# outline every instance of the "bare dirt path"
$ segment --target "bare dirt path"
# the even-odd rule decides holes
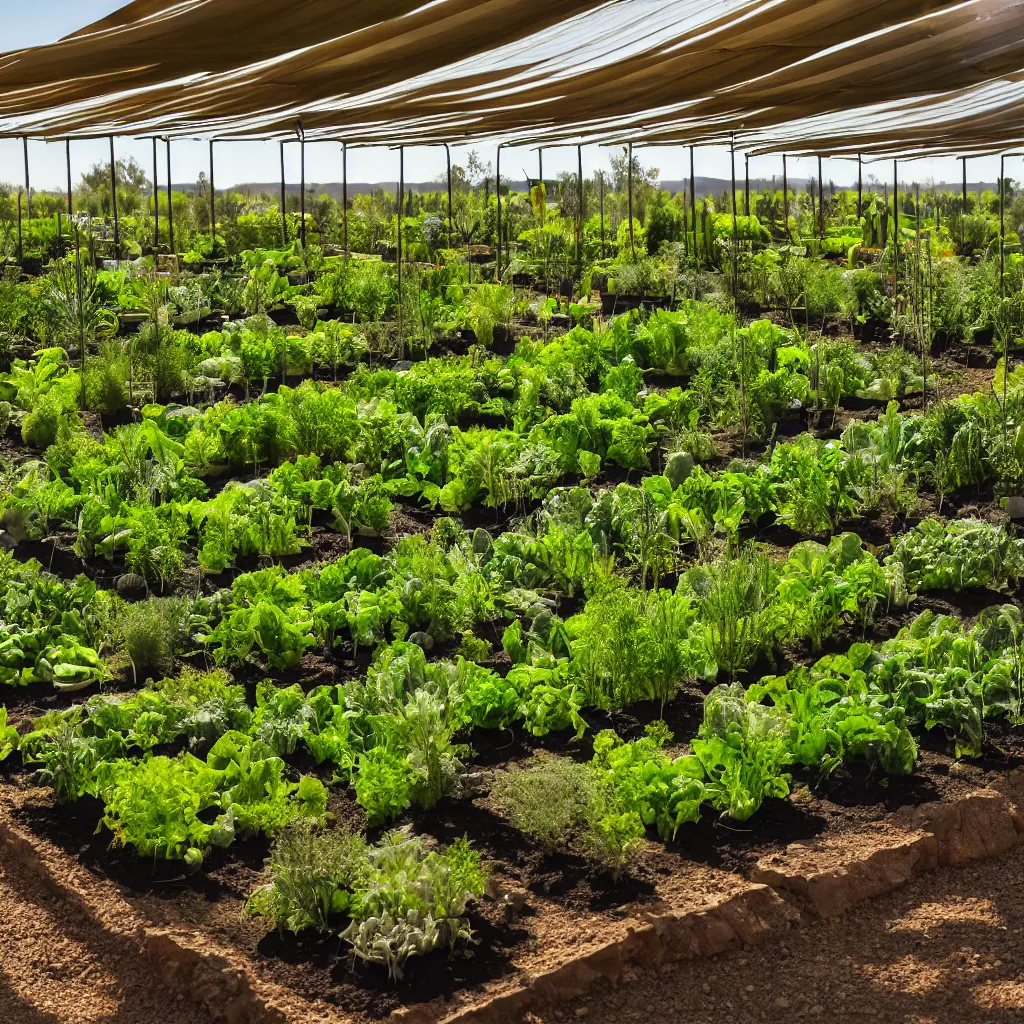
[[[639,972],[633,981],[615,988],[605,983],[574,1005],[542,1010],[526,1018],[535,1024],[584,1019],[590,1024],[677,1024],[788,1024],[796,1020],[883,1024],[1007,1024],[1024,1022],[1024,845],[1005,855],[975,864],[921,875],[900,891],[862,904],[838,919],[795,926],[781,942],[667,966],[660,972]]]
[[[20,866],[8,860],[0,864],[0,1023],[9,1024],[203,1024],[199,1012],[174,998],[145,968],[139,958],[84,913],[72,909]]]

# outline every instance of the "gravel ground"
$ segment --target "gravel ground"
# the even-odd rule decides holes
[[[605,984],[582,1001],[536,1013],[527,1018],[536,1024],[585,1018],[588,1024],[624,1024],[646,1022],[690,1024],[784,1024],[803,1019],[881,1024],[1005,1024],[1024,1022],[1024,845],[1000,858],[920,876],[906,887],[886,897],[867,902],[840,919],[797,925],[781,943],[736,951],[706,960],[667,965],[659,972],[639,972],[618,988]]]
[[[66,903],[52,895],[39,881],[9,862],[0,864],[0,1023],[5,1024],[174,1024],[205,1024],[204,1016],[169,995],[156,979],[146,972],[133,951],[124,948],[88,916],[71,911]]]

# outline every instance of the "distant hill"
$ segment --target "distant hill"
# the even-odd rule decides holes
[[[730,183],[728,179],[696,175],[697,196],[717,195],[729,191]],[[381,190],[393,194],[397,191],[397,181],[373,182],[348,182],[349,197]],[[231,191],[277,196],[280,192],[280,182],[246,183],[230,186]],[[341,182],[308,182],[307,188],[312,187],[316,197],[325,193],[337,201],[341,201],[343,189]],[[750,177],[750,190],[769,189],[773,185],[780,190],[782,186],[782,174],[773,177]],[[446,182],[409,182],[405,183],[406,189],[418,193],[445,191]],[[658,187],[675,193],[689,189],[689,179],[661,179]],[[968,192],[974,192],[997,189],[997,182],[968,182]],[[524,180],[502,180],[503,187],[519,192],[527,191],[528,183]],[[788,182],[790,189],[807,190],[808,179],[804,177],[789,177]],[[934,186],[939,190],[960,192],[961,182],[939,182]],[[847,184],[831,183],[826,178],[826,187],[834,187],[836,191],[845,189],[856,190],[856,179]],[[285,185],[287,196],[299,196],[300,188],[298,183],[290,182]],[[175,192],[190,192],[195,190],[195,183],[172,185]],[[913,186],[914,178],[901,176],[901,187]],[[742,167],[738,166],[737,189],[743,189]],[[864,174],[864,186],[867,191],[867,173]],[[161,184],[161,191],[167,187]]]

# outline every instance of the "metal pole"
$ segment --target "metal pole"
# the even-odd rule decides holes
[[[605,227],[604,204],[604,183],[605,185],[604,171],[602,170],[599,178],[600,200],[600,219],[601,249],[602,259],[606,257],[605,242]]]
[[[899,237],[898,183],[898,162],[895,158],[893,162],[894,182],[894,199],[893,203],[894,213],[893,248],[894,278],[894,290],[893,295],[894,301],[898,293],[898,286],[899,250],[900,246]]]
[[[172,255],[175,253],[174,227],[173,212],[173,197],[171,159],[171,141],[169,137],[165,139],[166,146],[167,168],[167,181],[166,188],[168,207],[168,225],[170,250]]]
[[[501,214],[500,171],[500,166],[501,144],[498,144],[496,156],[496,193],[497,211],[496,234],[496,248],[495,281],[500,283],[501,269],[501,256],[502,246],[501,229],[502,225]]]
[[[452,249],[453,217],[452,186],[452,170],[450,150],[450,145],[445,143],[447,170],[447,195],[448,205],[447,212],[448,248]]]
[[[582,147],[577,145],[579,198],[578,208],[579,218],[579,229],[577,243],[577,276],[582,282],[583,244],[584,220],[585,211],[584,184],[582,161]]]
[[[283,244],[287,246],[288,234],[286,215],[286,187],[284,153],[284,141],[280,141],[280,205],[282,225],[282,234]]]
[[[305,143],[304,136],[300,138],[300,238],[303,249],[305,249],[306,243],[305,198]]]
[[[788,207],[788,187],[787,158],[786,154],[783,154],[783,215],[785,232],[786,236],[791,238],[789,230]]]
[[[744,186],[745,216],[750,217],[750,203],[749,180],[749,154],[744,154],[744,159],[745,163],[744,167],[745,171]]]
[[[66,139],[66,160],[67,182],[67,208],[69,219],[73,216],[72,181],[71,162],[70,139]]]
[[[967,213],[967,182],[966,157],[962,157],[962,207],[960,232],[961,254],[962,256],[965,245],[965,220]]]
[[[153,156],[153,192],[154,214],[154,247],[159,247],[159,236],[160,232],[158,177],[157,138],[154,136],[152,140]]]
[[[210,197],[209,201],[210,209],[210,222],[212,246],[211,251],[211,256],[215,256],[216,248],[216,224],[215,191],[214,174],[215,170],[214,159],[214,141],[211,139],[209,143],[209,177]]]
[[[28,141],[27,136],[23,136],[24,167],[25,179],[26,209],[26,216],[29,221],[32,217],[30,176],[29,171]]]
[[[114,148],[114,139],[112,135],[109,138],[111,174],[111,199],[114,228],[114,239],[115,259],[119,266],[120,258],[120,254],[119,221],[117,203],[116,170],[116,164]]]
[[[540,183],[543,184],[544,179],[543,170],[543,147],[538,147],[538,170]]]
[[[735,159],[735,139],[733,133],[730,144],[731,171],[732,213],[733,228],[732,247],[732,287],[734,299],[737,295],[738,289],[737,237],[738,230],[737,223],[736,182]]]
[[[696,200],[695,185],[694,162],[694,148],[691,144],[689,148],[690,164],[690,177],[691,207],[694,237],[694,257],[697,258],[699,254],[699,248],[697,238],[697,223]]]
[[[862,215],[862,192],[863,188],[862,171],[862,159],[861,154],[858,154],[858,189],[857,212],[858,222]]]
[[[403,301],[402,282],[402,208],[404,200],[404,146],[399,146],[399,171],[397,225],[397,285],[398,307],[398,319],[400,358],[404,359]]]
[[[628,145],[628,203],[629,235],[631,251],[634,262],[636,261],[633,219],[633,157],[632,153],[633,145],[631,141]]]
[[[999,229],[999,276],[1000,296],[1001,300],[1005,294],[1004,270],[1005,264],[1005,222],[1004,211],[1005,203],[1004,198],[1005,154],[1000,154],[999,203],[1000,220]],[[1008,374],[1008,365],[1003,369]]]
[[[345,253],[346,262],[349,255],[348,220],[348,192],[347,169],[347,142],[342,142],[342,192],[343,214],[343,246]]]
[[[818,187],[819,209],[819,239],[823,241],[825,230],[824,197],[823,181],[822,160],[820,154],[817,158],[818,172]]]

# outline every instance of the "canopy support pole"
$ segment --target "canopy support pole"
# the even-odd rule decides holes
[[[32,216],[31,197],[31,191],[29,167],[28,142],[27,136],[23,136],[24,169],[25,179],[26,209],[27,220],[31,220]]]
[[[66,162],[67,184],[67,209],[69,220],[73,215],[72,180],[71,162],[70,139],[66,139]]]
[[[783,157],[783,215],[785,234],[792,242],[789,226],[789,217],[788,213],[789,209],[788,181],[787,160],[787,156],[784,152]]]
[[[819,239],[823,241],[825,232],[824,190],[823,185],[823,181],[822,158],[819,154],[817,158],[818,174],[819,221]]]
[[[862,157],[859,153],[857,158],[858,164],[858,188],[857,211],[858,223],[862,215],[862,196],[863,190],[862,167]]]
[[[750,217],[750,197],[749,174],[749,154],[744,154],[744,172],[745,170],[744,187],[745,216]]]
[[[628,203],[629,235],[631,251],[634,263],[636,262],[633,217],[633,144],[629,141],[627,154],[628,164]]]
[[[120,258],[119,220],[117,202],[117,190],[116,165],[113,135],[109,139],[111,183],[111,200],[114,229],[114,240],[115,258],[119,268]]]
[[[284,141],[282,140],[279,145],[280,151],[280,205],[282,228],[282,236],[283,244],[287,246],[288,238],[288,234],[286,214],[286,187],[284,153]]]
[[[894,305],[899,292],[898,274],[899,262],[899,221],[898,198],[898,162],[895,158],[893,162],[894,184],[894,196],[893,200],[894,218],[893,241],[894,287],[893,295]]]
[[[599,171],[599,185],[600,221],[601,251],[602,259],[606,257],[605,238],[605,221],[604,192],[605,180],[604,171]]]
[[[735,162],[735,139],[733,133],[730,144],[731,173],[732,211],[732,288],[734,300],[737,296],[738,292],[737,231],[736,173]]]
[[[962,158],[962,206],[960,228],[960,239],[961,255],[964,255],[963,250],[965,246],[965,220],[967,213],[967,182],[966,155]]]
[[[159,247],[160,223],[159,206],[158,171],[157,140],[155,135],[152,140],[153,160],[153,193],[154,215],[154,248]],[[70,170],[69,172],[69,183],[70,181]]]
[[[399,145],[399,170],[397,224],[397,286],[399,343],[400,359],[405,359],[403,313],[402,266],[403,257],[402,236],[402,208],[404,204],[404,146]]]
[[[579,199],[578,203],[579,229],[577,240],[577,275],[582,287],[583,242],[585,208],[583,168],[582,159],[582,147],[577,145]]]
[[[695,184],[694,161],[694,148],[691,144],[689,148],[690,166],[690,180],[691,206],[694,240],[694,254],[695,262],[699,257],[699,247],[697,237],[697,222],[696,199]]]
[[[538,171],[540,184],[543,184],[544,179],[543,168],[543,147],[538,147]]]
[[[447,171],[447,216],[448,248],[452,249],[453,219],[452,167],[450,149],[450,145],[445,143]]]
[[[170,250],[171,254],[175,254],[174,224],[173,217],[173,197],[171,159],[171,141],[169,137],[165,138],[166,147],[167,179],[166,188],[168,207],[168,226]]]
[[[1000,298],[1005,298],[1004,268],[1005,264],[1005,197],[1005,154],[1000,154],[999,203],[1000,222],[999,227],[999,276]],[[1004,365],[1004,375],[1008,375],[1009,369],[1008,365]]]
[[[305,194],[305,141],[304,136],[300,136],[300,240],[304,251],[306,246]]]
[[[346,263],[349,257],[348,216],[348,192],[347,169],[347,142],[342,142],[342,194],[343,216],[343,245]]]
[[[211,139],[209,143],[209,178],[210,196],[209,201],[210,223],[212,245],[211,252],[211,256],[215,258],[216,252],[216,241],[217,243],[216,228],[215,190],[214,175],[215,171],[214,156],[214,141]]]
[[[502,239],[502,214],[500,184],[500,168],[501,144],[498,144],[496,155],[496,198],[497,206],[496,239],[495,281],[500,283],[501,273]]]

